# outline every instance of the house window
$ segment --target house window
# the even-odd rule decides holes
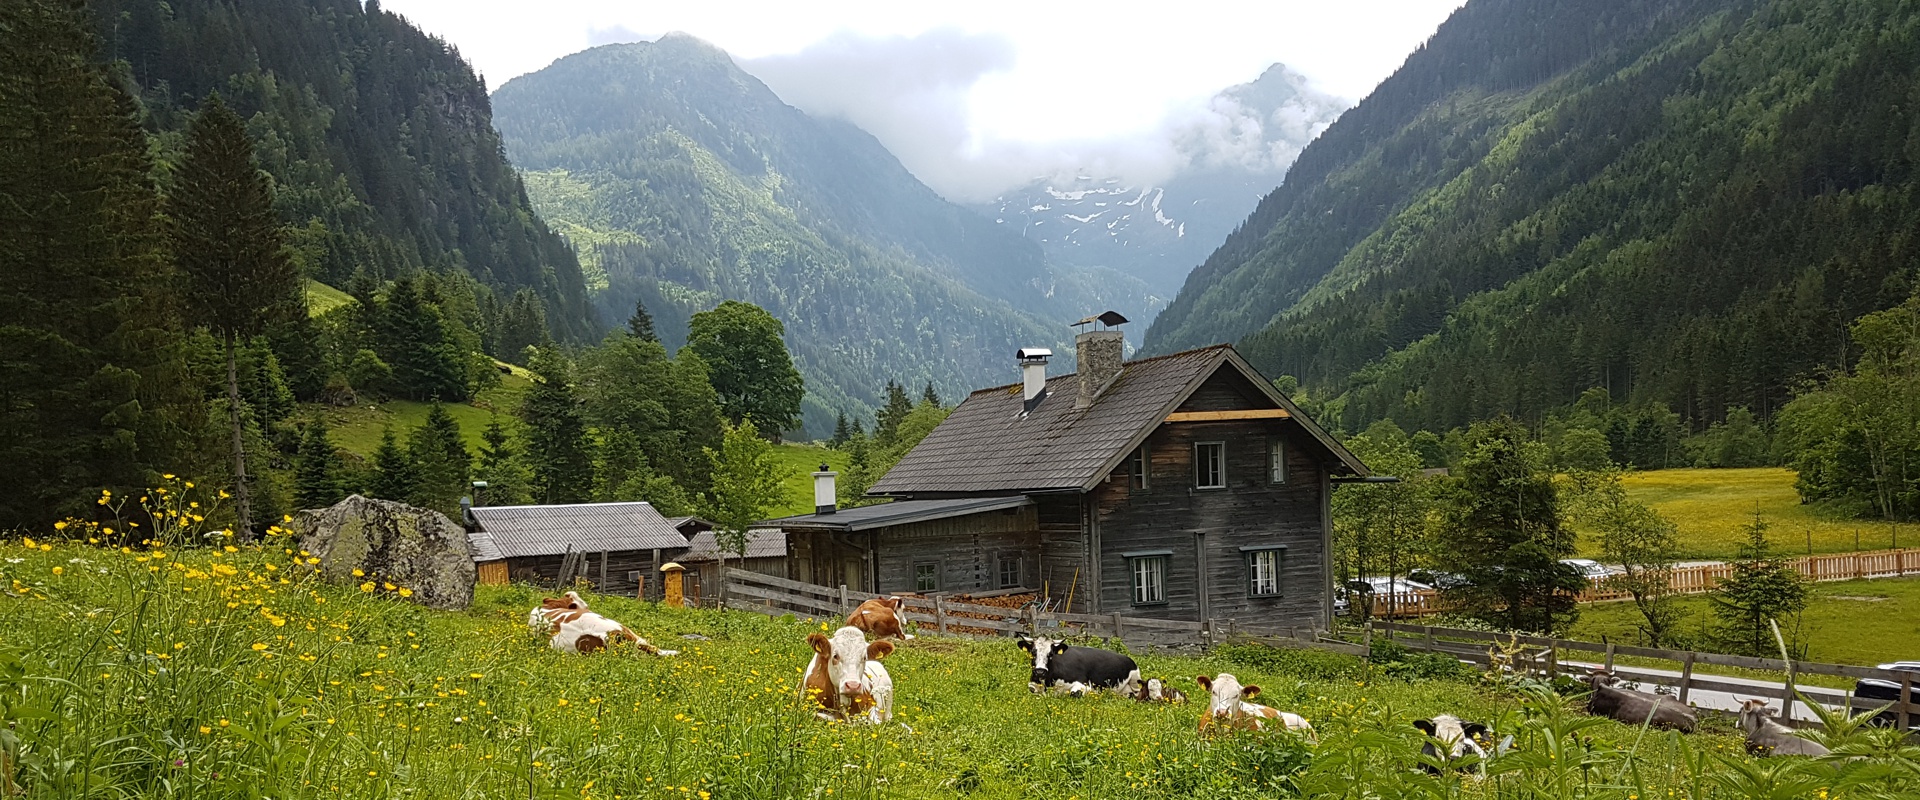
[[[1277,484],[1286,482],[1287,478],[1286,455],[1283,440],[1277,436],[1269,438],[1267,447],[1269,478],[1270,482]]]
[[[1128,461],[1131,488],[1145,490],[1148,486],[1148,461],[1147,446],[1143,443],[1130,457]]]
[[[1166,602],[1166,580],[1169,551],[1157,551],[1149,553],[1138,553],[1122,554],[1127,558],[1131,577],[1133,604],[1137,606],[1162,604]]]
[[[1022,572],[1023,562],[1022,554],[1017,553],[1008,553],[999,555],[998,562],[999,588],[1013,588],[1021,586],[1023,578]]]
[[[1195,444],[1195,487],[1203,489],[1226,488],[1225,463],[1225,449],[1224,442],[1200,442]]]
[[[1278,596],[1280,592],[1280,571],[1283,564],[1284,548],[1266,547],[1242,549],[1247,565],[1248,596]]]
[[[916,592],[930,592],[939,590],[939,566],[937,562],[914,563],[914,587]]]

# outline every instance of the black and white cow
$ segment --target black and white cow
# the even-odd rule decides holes
[[[1078,689],[1073,694],[1081,694],[1090,689],[1111,689],[1124,694],[1137,684],[1140,676],[1136,662],[1126,655],[1097,648],[1083,647],[1070,647],[1067,643],[1042,637],[1030,639],[1022,637],[1015,643],[1034,657],[1029,687],[1032,692],[1041,693],[1058,684]]]
[[[1423,757],[1422,770],[1439,775],[1440,769],[1434,764],[1451,765],[1469,756],[1475,760],[1461,767],[1470,772],[1477,772],[1488,754],[1478,741],[1490,732],[1486,725],[1475,722],[1464,722],[1451,715],[1438,715],[1431,719],[1415,720],[1412,725],[1433,740],[1423,744],[1421,752]]]

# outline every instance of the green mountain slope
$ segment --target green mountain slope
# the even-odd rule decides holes
[[[374,0],[271,0],[95,0],[94,6],[107,56],[120,60],[165,148],[177,147],[179,132],[200,100],[216,89],[249,121],[262,166],[274,176],[283,218],[299,231],[298,248],[314,279],[345,287],[360,270],[379,280],[419,269],[463,270],[494,290],[503,306],[516,290],[531,289],[545,302],[548,323],[558,338],[587,339],[597,331],[578,264],[570,249],[534,215],[518,177],[501,153],[485,86],[452,46],[381,10]]]
[[[1387,416],[1417,427],[1445,428],[1504,411],[1533,417],[1599,385],[1621,400],[1664,402],[1697,425],[1720,417],[1731,404],[1774,410],[1799,378],[1848,360],[1846,327],[1856,316],[1901,302],[1915,286],[1915,234],[1920,232],[1913,168],[1920,146],[1914,91],[1920,71],[1920,5],[1860,0],[1472,0],[1375,92],[1306,150],[1281,188],[1199,269],[1147,336],[1149,350],[1233,337],[1265,371],[1294,374],[1326,395],[1344,395],[1343,423],[1352,426]]]
[[[545,70],[507,82],[492,97],[508,154],[525,171],[536,207],[574,240],[591,275],[606,283],[597,300],[604,318],[625,318],[637,297],[647,304],[670,346],[683,341],[687,316],[729,298],[763,306],[786,322],[789,346],[808,381],[807,428],[822,434],[831,429],[835,412],[871,409],[889,379],[916,387],[930,380],[945,396],[1012,377],[1011,350],[1024,344],[1062,346],[1068,338],[1067,322],[1112,306],[1126,314],[1148,302],[1145,284],[1118,274],[1054,270],[1037,247],[972,211],[950,204],[915,179],[873,137],[844,122],[815,119],[787,105],[718,49],[681,34],[657,42],[604,46],[561,59]]]

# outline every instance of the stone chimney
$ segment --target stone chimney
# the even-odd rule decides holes
[[[1052,354],[1050,348],[1028,347],[1017,350],[1016,355],[1022,369],[1024,402],[1023,412],[1031,412],[1044,397],[1046,392],[1046,366]]]
[[[816,514],[823,515],[837,513],[837,472],[831,471],[828,464],[820,464],[820,470],[813,473],[816,505]]]
[[[1098,397],[1121,373],[1124,361],[1124,337],[1122,332],[1112,328],[1127,321],[1125,317],[1111,310],[1075,323],[1083,329],[1076,337],[1077,357],[1078,394],[1075,404],[1076,410],[1090,407]]]

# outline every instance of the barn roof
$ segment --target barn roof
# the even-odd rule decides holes
[[[775,558],[784,557],[788,554],[786,536],[783,531],[770,529],[749,529],[745,558]],[[708,530],[696,534],[692,539],[686,552],[673,556],[674,561],[688,562],[709,561],[719,560],[720,551],[714,531]],[[730,551],[725,554],[731,559],[737,557]]]
[[[927,500],[904,500],[839,510],[831,514],[809,514],[770,520],[760,523],[790,531],[855,532],[898,525],[1004,510],[1034,504],[1031,499],[1023,495],[974,497]]]
[[[870,495],[1003,492],[1087,491],[1109,473],[1200,386],[1220,369],[1237,370],[1322,446],[1322,455],[1338,472],[1367,475],[1365,466],[1252,368],[1227,344],[1129,362],[1088,408],[1076,408],[1077,375],[1048,376],[1045,397],[1030,412],[1025,409],[1021,383],[974,391],[938,426],[870,489]]]
[[[570,550],[578,552],[621,551],[686,548],[689,540],[647,502],[624,502],[561,505],[483,506],[470,509],[478,529],[469,536],[476,561],[563,554]]]

